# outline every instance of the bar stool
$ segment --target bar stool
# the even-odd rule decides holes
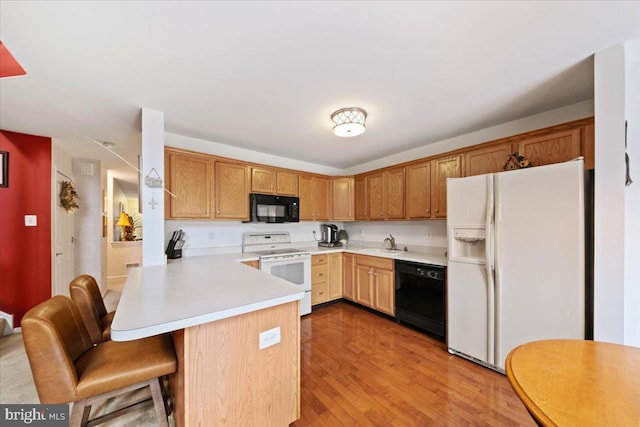
[[[25,347],[41,404],[52,404],[73,403],[69,426],[86,426],[89,421],[92,425],[109,420],[153,401],[160,426],[168,426],[165,402],[162,396],[161,377],[175,372],[177,364],[172,341],[169,335],[160,335],[138,340],[121,342],[107,341],[94,345],[75,304],[66,296],[58,295],[38,305],[27,312],[21,323]],[[91,404],[146,386],[150,387],[152,397],[132,404],[108,414],[89,420]]]
[[[71,298],[76,305],[85,324],[92,340],[94,344],[108,340],[110,340],[111,330],[111,324],[116,311],[107,312],[100,290],[94,277],[85,274],[77,277],[70,282],[69,286],[69,290]]]

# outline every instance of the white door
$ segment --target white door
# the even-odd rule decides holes
[[[584,339],[584,291],[585,287],[584,268],[584,191],[583,184],[584,170],[582,160],[495,174],[496,214],[495,262],[496,274],[496,365],[504,370],[506,355],[518,345],[532,341],[557,338]]]
[[[54,198],[55,199],[54,220],[54,267],[52,295],[69,295],[68,289],[70,281],[74,278],[74,214],[71,212],[66,212],[60,203],[59,198],[62,182],[70,179],[59,172],[56,172],[56,178]]]

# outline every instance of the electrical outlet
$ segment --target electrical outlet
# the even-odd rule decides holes
[[[359,232],[360,230],[360,236],[363,241],[364,239],[364,229],[360,229]]]
[[[210,242],[211,241],[215,240],[215,232],[209,232],[208,237]]]
[[[37,226],[37,216],[35,215],[26,215],[24,216],[25,226]]]
[[[275,345],[281,341],[281,332],[280,327],[276,327],[269,330],[261,332],[259,335],[259,349],[263,349]]]
[[[425,236],[428,241],[432,240],[432,232],[433,231],[430,230],[426,231],[426,236]]]

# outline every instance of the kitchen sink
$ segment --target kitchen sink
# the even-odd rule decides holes
[[[378,254],[392,255],[396,256],[409,252],[400,249],[396,249],[374,248],[365,248],[367,249],[363,249],[359,250],[359,252],[369,254],[380,255]]]

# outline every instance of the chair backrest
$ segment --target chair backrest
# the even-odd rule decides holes
[[[94,346],[78,310],[72,301],[66,296],[58,295],[34,307],[26,313],[21,322],[22,332],[26,351],[38,393],[41,403],[49,404],[66,403],[75,401],[78,379],[74,363],[80,356]]]
[[[71,298],[76,305],[88,330],[94,345],[103,341],[103,334],[101,321],[101,317],[108,314],[98,286],[94,277],[85,274],[77,277],[70,282],[69,289]]]

